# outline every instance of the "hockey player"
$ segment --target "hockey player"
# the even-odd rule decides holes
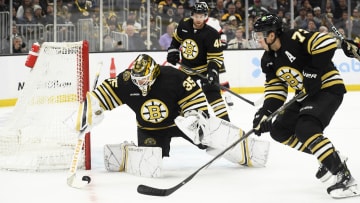
[[[207,24],[209,8],[205,2],[198,2],[194,4],[191,18],[186,18],[182,19],[173,35],[173,38],[170,46],[168,49],[167,61],[175,66],[180,60],[180,52],[181,54],[181,61],[186,66],[192,68],[193,71],[186,71],[186,68],[181,69],[186,73],[192,77],[194,81],[200,80],[202,88],[206,96],[208,102],[214,111],[216,116],[225,120],[230,121],[224,100],[222,99],[220,88],[214,83],[219,83],[219,74],[225,71],[223,64],[223,48],[219,31]],[[207,75],[207,79],[203,79],[192,72],[195,71],[201,74]],[[179,49],[181,46],[181,52]]]
[[[326,189],[333,198],[341,198],[359,195],[360,193],[357,187],[357,183],[351,174],[344,160],[341,160],[339,155],[332,142],[322,134],[341,104],[346,90],[342,79],[332,60],[334,54],[337,47],[336,42],[331,36],[317,32],[310,32],[300,29],[294,29],[284,32],[282,28],[282,21],[275,14],[267,14],[260,17],[254,24],[254,37],[265,50],[261,62],[262,70],[266,77],[264,94],[265,98],[263,105],[256,113],[253,122],[253,126],[257,135],[269,131],[271,136],[274,140],[303,152],[315,155],[321,165],[316,177],[323,178],[327,171],[336,176],[336,182]],[[272,122],[265,122],[265,118],[277,109],[286,101],[289,86],[297,92],[303,91],[307,94],[289,107]]]
[[[87,94],[87,100],[81,104],[78,111],[74,115],[72,127],[79,131],[83,129],[90,130],[93,125],[101,121],[104,110],[112,110],[124,104],[130,107],[136,113],[138,147],[126,142],[121,145],[105,145],[105,163],[109,171],[131,170],[136,174],[144,176],[144,172],[154,178],[154,173],[160,168],[160,164],[156,164],[161,157],[169,157],[171,137],[181,137],[202,149],[206,149],[211,155],[227,147],[235,140],[243,136],[242,130],[230,123],[216,117],[208,117],[206,98],[201,88],[186,74],[170,66],[160,66],[149,55],[141,54],[135,59],[132,69],[127,69],[119,74],[114,78],[107,79],[93,91]],[[247,138],[244,142],[235,147],[228,153],[224,157],[233,162],[246,166],[257,166],[261,167],[265,165],[267,158],[269,143],[251,138]],[[161,148],[160,158],[154,156],[154,151],[145,151],[151,148]],[[132,156],[135,152],[140,155]],[[142,167],[143,163],[150,163]],[[151,170],[143,172],[138,172],[142,170]]]

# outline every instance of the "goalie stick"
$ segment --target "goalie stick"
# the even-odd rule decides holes
[[[202,166],[189,176],[186,178],[181,182],[173,187],[165,189],[161,189],[149,186],[143,185],[142,184],[137,187],[137,192],[141,194],[155,196],[167,196],[178,190],[180,188],[195,177],[201,170],[207,167],[216,160],[239,143],[241,142],[255,132],[255,129],[253,128],[243,136],[232,144],[226,148],[212,159]],[[265,121],[269,121],[271,120],[293,103],[298,99],[304,96],[304,92],[300,92],[300,93],[296,95],[290,100],[274,112],[268,117],[267,117]]]
[[[76,173],[78,165],[80,152],[82,151],[82,149],[85,139],[86,131],[87,127],[85,127],[79,132],[78,139],[76,144],[69,171],[67,177],[67,182],[68,186],[75,188],[81,188],[90,183],[91,179],[89,176],[83,176],[81,180],[77,179],[76,177]],[[102,62],[100,62],[98,71],[95,76],[93,87],[93,91],[96,88],[97,84],[100,74],[100,70],[102,66]]]
[[[324,18],[325,18],[330,27],[336,35],[340,38],[341,42],[345,42],[348,46],[351,46],[351,51],[355,58],[357,58],[360,62],[360,57],[358,53],[357,52],[358,48],[359,49],[357,46],[346,41],[344,37],[332,23],[328,18],[326,15],[327,14],[324,14]]]
[[[214,84],[220,88],[221,89],[228,92],[244,101],[253,106],[258,106],[263,103],[263,98],[255,102],[249,100],[238,94],[234,92],[228,88],[216,82]],[[195,74],[201,78],[204,79],[208,79],[208,78],[200,73],[197,72],[193,70],[187,66],[180,62],[178,64],[183,68],[187,70],[185,71],[191,72]]]

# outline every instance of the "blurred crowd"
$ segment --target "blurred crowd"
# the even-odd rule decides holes
[[[150,0],[150,6],[148,10],[146,0],[103,0],[103,16],[100,17],[100,0],[12,0],[12,12],[10,10],[9,0],[0,0],[0,54],[21,53],[27,52],[33,42],[56,41],[61,42],[85,40],[91,41],[92,52],[105,51],[129,51],[152,50],[166,50],[171,40],[172,34],[181,18],[190,17],[192,7],[197,0]],[[360,1],[351,0],[202,0],[208,3],[210,10],[209,17],[218,19],[223,31],[227,35],[228,49],[255,49],[259,47],[251,38],[252,24],[261,14],[270,12],[275,13],[282,18],[285,29],[298,28],[310,31],[331,32],[330,26],[326,18],[346,37],[358,41],[360,37],[360,16],[359,11]],[[10,24],[10,12],[12,16],[12,23]],[[294,8],[290,8],[292,1]]]

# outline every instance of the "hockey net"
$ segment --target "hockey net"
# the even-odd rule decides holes
[[[79,104],[85,97],[86,93],[89,89],[89,62],[88,45],[87,41],[67,43],[45,42],[41,47],[39,56],[34,67],[30,72],[24,87],[19,96],[13,111],[0,133],[0,169],[30,171],[40,171],[69,169],[77,140],[78,134],[67,127],[63,122],[69,115],[77,109]],[[85,140],[84,150],[82,152],[78,166],[81,168],[90,169],[90,138],[88,133]]]

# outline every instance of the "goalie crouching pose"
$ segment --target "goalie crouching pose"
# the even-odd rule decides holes
[[[135,60],[133,67],[122,72],[114,79],[106,79],[93,91],[88,93],[87,100],[81,104],[78,111],[73,114],[74,118],[73,127],[75,122],[80,130],[83,125],[89,129],[103,117],[101,112],[105,110],[112,110],[124,104],[128,105],[136,113],[137,127],[137,145],[125,142],[121,144],[105,145],[104,150],[105,164],[107,171],[123,171],[140,176],[153,177],[160,176],[162,158],[169,156],[171,137],[182,137],[201,149],[205,149],[211,154],[221,151],[245,134],[241,129],[226,121],[216,117],[209,117],[206,98],[201,88],[186,74],[170,66],[161,66],[155,62],[153,58],[145,54],[140,54]],[[240,143],[223,156],[232,162],[247,166],[262,167],[266,164],[269,146],[269,142],[248,137],[244,142]],[[84,114],[89,115],[86,122],[81,119]]]

